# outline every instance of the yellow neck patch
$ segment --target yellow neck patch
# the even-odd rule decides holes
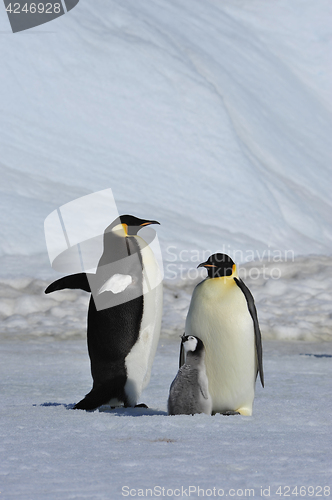
[[[116,233],[120,236],[124,237],[128,236],[128,225],[126,224],[122,224],[122,223],[117,225],[111,230]]]
[[[211,280],[216,280],[220,281],[220,280],[226,285],[231,285],[235,284],[234,279],[234,277],[237,277],[238,279],[238,275],[235,263],[232,268],[232,274],[229,276],[225,276],[213,278],[208,278]]]

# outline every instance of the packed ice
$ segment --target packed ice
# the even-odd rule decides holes
[[[0,10],[1,65],[0,176],[0,336],[1,424],[0,498],[29,500],[148,498],[226,497],[313,498],[330,496],[332,331],[331,121],[331,6],[329,0],[251,0],[174,0],[82,2],[64,16],[34,29],[12,35],[5,9]],[[160,221],[157,229],[164,263],[164,303],[162,331],[150,383],[141,396],[148,408],[110,410],[106,405],[93,413],[71,409],[92,387],[86,340],[86,316],[90,294],[77,290],[62,290],[46,296],[43,290],[60,275],[50,266],[44,232],[44,220],[64,204],[107,188],[112,190],[118,211]],[[167,397],[178,368],[179,345],[193,288],[207,273],[196,266],[215,251],[230,254],[255,299],[263,338],[265,389],[257,384],[253,416],[167,416]]]

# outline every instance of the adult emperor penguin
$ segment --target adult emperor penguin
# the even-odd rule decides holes
[[[93,382],[92,390],[80,402],[75,405],[76,409],[92,410],[104,404],[131,406],[136,406],[143,389],[149,382],[151,369],[159,338],[162,312],[162,285],[161,272],[151,248],[137,233],[143,227],[160,222],[152,220],[144,220],[131,215],[122,215],[104,230],[104,249],[95,274],[79,273],[59,279],[50,285],[44,293],[48,293],[66,288],[81,289],[92,293],[89,305],[87,323],[87,339]]]
[[[256,377],[259,371],[261,383],[264,388],[264,380],[262,360],[262,347],[261,336],[254,299],[248,288],[238,276],[236,266],[230,257],[222,253],[218,253],[210,256],[206,262],[202,263],[197,267],[206,267],[208,274],[207,278],[196,286],[193,293],[186,321],[185,330],[186,335],[197,336],[203,341],[207,355],[205,361],[210,393],[212,398],[212,411],[215,413],[251,415],[254,397]],[[180,352],[180,366],[183,361],[183,356]]]
[[[185,363],[180,367],[176,376],[171,385],[168,401],[168,415],[175,415],[181,414],[192,415],[198,413],[205,413],[211,415],[212,407],[212,400],[209,391],[204,359],[205,353],[203,342],[199,338],[192,336],[187,336],[183,335],[181,345],[185,354]]]

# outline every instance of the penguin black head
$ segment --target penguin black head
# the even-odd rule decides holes
[[[208,275],[210,278],[231,277],[236,268],[235,264],[231,258],[227,255],[222,253],[217,253],[212,255],[208,258],[206,262],[199,264],[198,267],[204,267],[208,270]]]
[[[181,343],[186,353],[191,352],[195,353],[196,354],[204,350],[204,346],[202,341],[197,337],[193,336],[186,336],[184,333],[181,338]]]
[[[160,224],[158,221],[152,220],[141,219],[132,215],[122,215],[114,220],[110,226],[105,230],[105,233],[110,231],[117,230],[117,226],[118,228],[125,232],[125,236],[135,236],[141,228],[153,224]]]

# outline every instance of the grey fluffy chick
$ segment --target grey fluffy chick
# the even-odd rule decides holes
[[[180,365],[184,359],[182,355],[184,350],[185,358],[185,362],[180,367],[178,372],[170,387],[170,391],[168,401],[168,415],[177,415],[181,414],[192,415],[198,413],[205,413],[210,415],[212,410],[212,400],[208,388],[208,381],[205,366],[205,351],[203,343],[200,339],[194,336],[189,336],[183,335],[181,341]]]

